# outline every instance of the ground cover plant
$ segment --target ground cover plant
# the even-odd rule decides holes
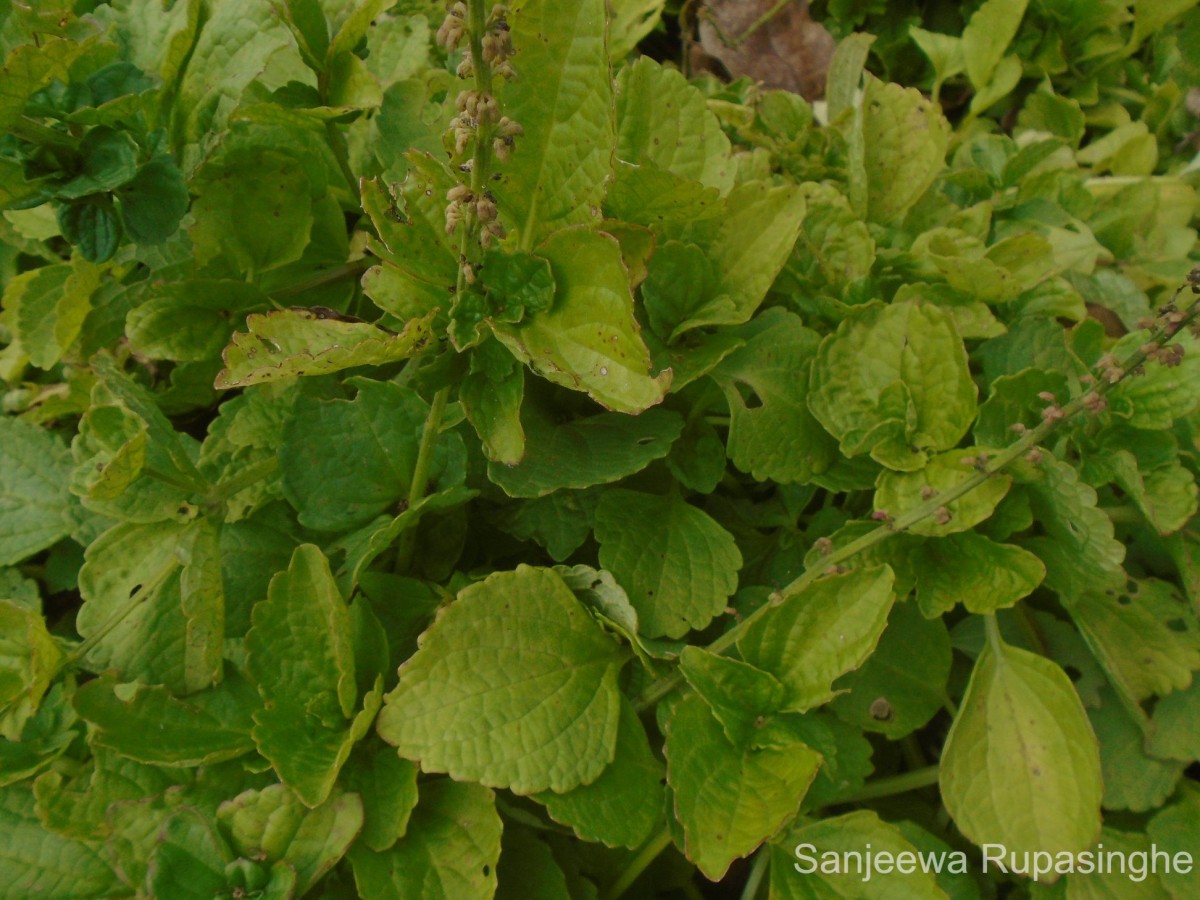
[[[1197,331],[1200,21],[1196,0],[992,0],[964,3],[813,2],[812,13],[838,40],[820,103],[740,77],[691,72],[679,37],[721,6],[648,0],[430,3],[423,0],[134,0],[30,4],[0,1],[0,379],[0,878],[9,897],[697,898],[1198,896],[1200,869],[1120,878],[1070,863],[1096,848],[1193,854],[1200,845],[1200,519],[1200,338]],[[796,871],[798,844],[822,850],[966,855],[967,871]],[[1004,845],[1008,870],[979,868],[981,844]],[[1033,851],[1056,854],[1060,869],[1028,878]],[[770,2],[753,29],[778,27]]]

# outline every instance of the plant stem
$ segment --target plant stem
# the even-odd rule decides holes
[[[1120,363],[1121,375],[1113,382],[1101,377],[1095,386],[1082,392],[1061,408],[1061,416],[1049,418],[1030,430],[1006,449],[978,465],[970,477],[903,514],[823,557],[821,566],[808,569],[705,648],[716,654],[725,654],[756,623],[790,598],[802,593],[821,577],[860,552],[875,546],[895,534],[905,531],[978,487],[1039,445],[1056,429],[1086,408],[1089,395],[1103,396],[1146,362],[1149,355],[1140,348]],[[638,712],[645,711],[684,683],[679,670],[651,684],[633,703]],[[1188,327],[1200,311],[1200,303],[1193,303],[1186,319],[1171,332],[1159,327],[1151,336],[1148,343],[1162,345],[1178,330]],[[1177,290],[1170,303],[1174,303],[1186,286]]]
[[[411,509],[425,497],[428,478],[437,439],[440,433],[442,420],[450,388],[446,387],[439,390],[434,397],[424,427],[407,499],[407,508]],[[398,552],[398,566],[406,570],[411,564],[412,554],[415,548],[417,522],[414,522],[401,536]]]
[[[939,766],[932,765],[927,767],[880,779],[867,783],[859,790],[836,800],[833,805],[855,804],[914,791],[937,784],[939,775]]]
[[[616,900],[623,895],[626,891],[671,842],[669,829],[665,828],[642,847],[625,868],[617,879],[603,895],[602,900]]]
[[[764,878],[768,870],[770,857],[768,849],[764,847],[759,850],[754,857],[752,867],[742,891],[740,900],[755,900],[760,890]]]

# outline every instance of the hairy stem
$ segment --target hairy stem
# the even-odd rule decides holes
[[[1145,349],[1138,349],[1120,364],[1121,374],[1114,380],[1100,379],[1094,387],[1085,390],[1061,408],[1061,415],[1046,419],[1007,448],[978,465],[972,475],[956,486],[942,492],[903,514],[823,557],[820,565],[809,568],[709,645],[706,649],[717,654],[727,653],[747,631],[774,609],[809,588],[815,581],[862,551],[873,547],[895,534],[903,532],[974,490],[1035,448],[1064,423],[1071,420],[1097,398],[1101,398],[1131,373],[1140,370],[1149,357]],[[633,701],[638,713],[651,707],[684,683],[683,675],[678,670],[653,683]],[[1193,303],[1186,319],[1169,330],[1161,326],[1153,332],[1146,346],[1165,344],[1173,334],[1190,325],[1196,318],[1200,304]],[[1178,289],[1171,301],[1172,305],[1188,285]]]

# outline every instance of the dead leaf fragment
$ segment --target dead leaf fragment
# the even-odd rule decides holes
[[[748,76],[763,83],[765,87],[792,91],[811,101],[824,95],[827,71],[835,46],[834,40],[825,27],[809,18],[808,3],[801,0],[707,0],[698,11],[699,59],[693,54],[693,61],[702,66],[706,61],[703,57],[719,62],[733,79]]]

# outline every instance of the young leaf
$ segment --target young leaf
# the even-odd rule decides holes
[[[595,781],[614,756],[620,703],[615,679],[626,658],[619,645],[603,632],[557,575],[549,570],[522,566],[513,572],[500,572],[461,591],[456,601],[443,609],[421,641],[419,650],[401,668],[399,685],[388,695],[378,723],[379,734],[409,759],[419,760],[424,771],[446,772],[458,780],[471,780],[525,794],[548,790],[560,793]],[[489,666],[480,667],[478,659],[489,659]]]
[[[662,401],[671,380],[670,370],[650,376],[651,357],[639,334],[639,327],[634,315],[629,279],[617,241],[606,234],[575,228],[556,232],[537,248],[538,255],[550,260],[558,291],[552,308],[528,317],[517,325],[495,322],[493,331],[512,353],[549,381],[584,392],[608,409],[629,413],[640,412]]]
[[[785,709],[804,711],[827,702],[836,694],[830,687],[834,680],[861,665],[873,651],[887,623],[894,597],[892,589],[894,578],[891,568],[884,564],[820,579],[799,595],[790,598],[771,615],[761,618],[746,631],[738,642],[738,649],[745,661],[776,676],[787,689]]]
[[[1002,843],[1010,854],[1035,851],[1076,853],[1093,844],[1099,834],[1102,785],[1097,742],[1071,681],[1054,661],[994,640],[989,640],[980,656],[942,753],[940,780],[943,802],[958,827],[973,843]]]
[[[720,881],[735,858],[747,856],[794,816],[821,763],[821,756],[798,739],[789,745],[760,749],[740,748],[730,742],[708,705],[697,695],[687,695],[676,706],[667,726],[667,774],[675,805],[675,813],[684,831],[684,852],[709,880]]]
[[[968,429],[976,414],[976,387],[969,373],[966,351],[949,315],[936,306],[914,300],[888,306],[873,304],[841,324],[836,332],[822,340],[813,369],[808,404],[814,415],[839,441],[843,452],[851,456],[869,452],[874,459],[894,470],[913,471],[922,468],[930,452],[953,448]]]
[[[310,889],[320,877],[337,863],[357,836],[363,824],[363,801],[357,794],[339,793],[314,809],[307,809],[289,788],[280,783],[261,790],[246,791],[219,805],[216,817],[229,836],[234,849],[240,856],[265,864],[286,861],[296,870],[297,894],[301,895]]]
[[[641,633],[647,637],[681,637],[690,630],[703,628],[726,608],[728,599],[737,588],[737,573],[743,562],[732,536],[704,512],[685,502],[677,493],[661,496],[625,490],[609,490],[603,494],[596,512],[596,537],[600,545],[600,562],[622,584],[638,614]]]

